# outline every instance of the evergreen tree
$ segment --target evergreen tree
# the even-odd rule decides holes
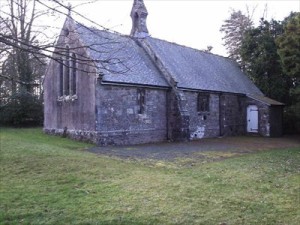
[[[276,40],[278,47],[278,52],[282,66],[284,72],[292,78],[294,88],[299,88],[300,80],[300,12],[292,14],[286,19],[287,23],[285,25],[283,34],[279,36]]]
[[[291,13],[291,15],[285,19],[284,24],[284,30],[283,34],[279,36],[276,40],[278,47],[278,53],[280,57],[280,61],[283,69],[285,73],[289,76],[290,80],[290,86],[289,95],[290,93],[289,103],[286,108],[286,125],[288,130],[296,132],[300,132],[300,12],[296,13]]]
[[[269,22],[261,18],[260,25],[256,28],[250,29],[246,32],[240,48],[240,53],[243,61],[245,65],[246,72],[248,75],[261,90],[269,97],[276,99],[276,100],[286,102],[288,98],[289,80],[285,75],[280,64],[280,58],[277,52],[277,47],[275,41],[278,36],[283,33],[283,29],[281,23],[277,21],[273,20]]]
[[[267,96],[282,102],[286,104],[284,115],[284,123],[285,132],[293,133],[300,132],[300,13],[293,13],[282,21],[272,20],[268,21],[262,18],[258,26],[254,28],[250,18],[244,15],[239,11],[233,11],[229,19],[225,20],[225,24],[221,27],[221,31],[225,33],[224,40],[230,57],[236,60],[242,67],[246,73],[263,92]]]

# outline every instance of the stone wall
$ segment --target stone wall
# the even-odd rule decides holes
[[[220,132],[219,121],[219,98],[218,94],[215,94],[211,93],[209,99],[209,108],[210,108],[209,112],[198,112],[197,102],[198,100],[198,93],[200,92],[193,92],[185,91],[185,95],[188,103],[188,108],[190,116],[190,140],[192,140],[210,137],[215,137],[219,136]]]
[[[171,141],[188,141],[190,138],[190,132],[189,128],[190,120],[190,116],[188,108],[188,101],[183,91],[175,90],[177,89],[172,89],[172,90],[168,92],[167,104],[166,106],[168,113],[168,122],[167,126],[168,132],[168,139]]]
[[[245,97],[241,95],[224,93],[220,94],[220,93],[209,92],[209,111],[207,112],[198,112],[197,107],[197,97],[199,92],[190,92],[186,91],[185,95],[187,99],[190,116],[190,140],[205,138],[223,136],[244,135],[246,131],[246,106]]]
[[[50,129],[44,128],[43,131],[47,134],[58,136],[67,137],[78,141],[82,141],[96,144],[97,142],[97,132],[95,131],[78,130],[64,129]]]
[[[97,85],[96,94],[96,128],[98,135],[97,143],[100,145],[124,145],[146,143],[163,141],[167,139],[167,113],[166,104],[167,91],[161,89],[143,88],[145,91],[145,99],[144,112],[140,113],[140,107],[137,96],[138,88],[136,87],[131,87],[107,85]]]
[[[44,111],[44,127],[48,129],[61,129],[65,128],[73,130],[87,130],[91,131],[95,130],[95,107],[94,103],[95,99],[95,90],[94,86],[95,82],[95,75],[86,73],[87,72],[78,71],[77,76],[77,94],[72,96],[59,96],[59,85],[58,81],[59,69],[59,63],[55,62],[52,62],[52,66],[48,70],[45,80],[44,87],[44,105],[45,103]]]
[[[76,33],[72,32],[72,23],[67,20],[58,41],[57,46],[62,49],[55,49],[55,54],[52,56],[58,60],[66,60],[66,46],[69,46],[70,51],[70,55],[75,54],[76,56],[76,93],[60,96],[59,84],[60,80],[60,63],[52,59],[49,65],[45,76],[44,87],[44,128],[47,130],[57,129],[58,130],[64,129],[71,130],[95,131],[95,91],[96,73],[95,69],[91,63],[86,61],[87,54],[84,47],[83,48],[78,38]],[[67,28],[70,32],[65,32]],[[66,66],[64,62],[64,72]],[[72,67],[68,69],[72,72]]]
[[[220,136],[227,136],[244,135],[246,132],[246,97],[242,95],[225,93],[219,94],[220,98]]]

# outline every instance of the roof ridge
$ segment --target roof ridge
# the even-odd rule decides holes
[[[90,31],[91,32],[101,32],[117,36],[121,37],[125,37],[128,38],[132,36],[129,35],[120,33],[116,31],[109,29],[100,29],[96,27],[92,26],[87,26],[84,24],[74,20],[74,22],[75,24],[80,26]]]
[[[113,31],[109,29],[101,29],[91,26],[91,27],[84,25],[84,24],[74,20],[75,23],[87,29],[91,30],[91,29],[95,31],[106,32],[110,34],[117,35],[121,36],[119,37],[124,37],[134,39],[132,40],[145,39],[150,38],[165,42],[171,44],[186,48],[199,52],[206,54],[208,54],[219,57],[224,58],[231,61],[235,62],[234,60],[228,57],[217,54],[199,49],[189,46],[166,40],[160,38],[154,37],[150,35],[146,37],[142,38],[133,37],[133,36],[127,34],[123,34],[118,32]]]
[[[183,45],[184,44],[179,44],[175,42],[170,41],[155,37],[149,36],[145,38],[150,38],[165,42],[171,44],[177,45],[178,46],[190,49],[198,52],[202,52],[203,53],[212,55],[224,58],[234,62],[235,61],[231,59],[231,58],[224,56],[216,54],[215,53],[209,52],[199,49],[189,46]]]

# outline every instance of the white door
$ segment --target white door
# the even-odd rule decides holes
[[[258,109],[256,105],[249,105],[247,108],[247,132],[257,133],[258,131]]]

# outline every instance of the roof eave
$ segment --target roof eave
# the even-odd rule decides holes
[[[110,85],[119,86],[136,87],[142,87],[156,89],[162,89],[167,90],[171,88],[168,86],[155,85],[149,84],[130,83],[114,81],[109,81],[101,80],[101,85]]]
[[[264,96],[257,96],[251,95],[247,95],[248,97],[252,99],[260,102],[266,105],[271,106],[285,106],[285,104],[272,99]]]

